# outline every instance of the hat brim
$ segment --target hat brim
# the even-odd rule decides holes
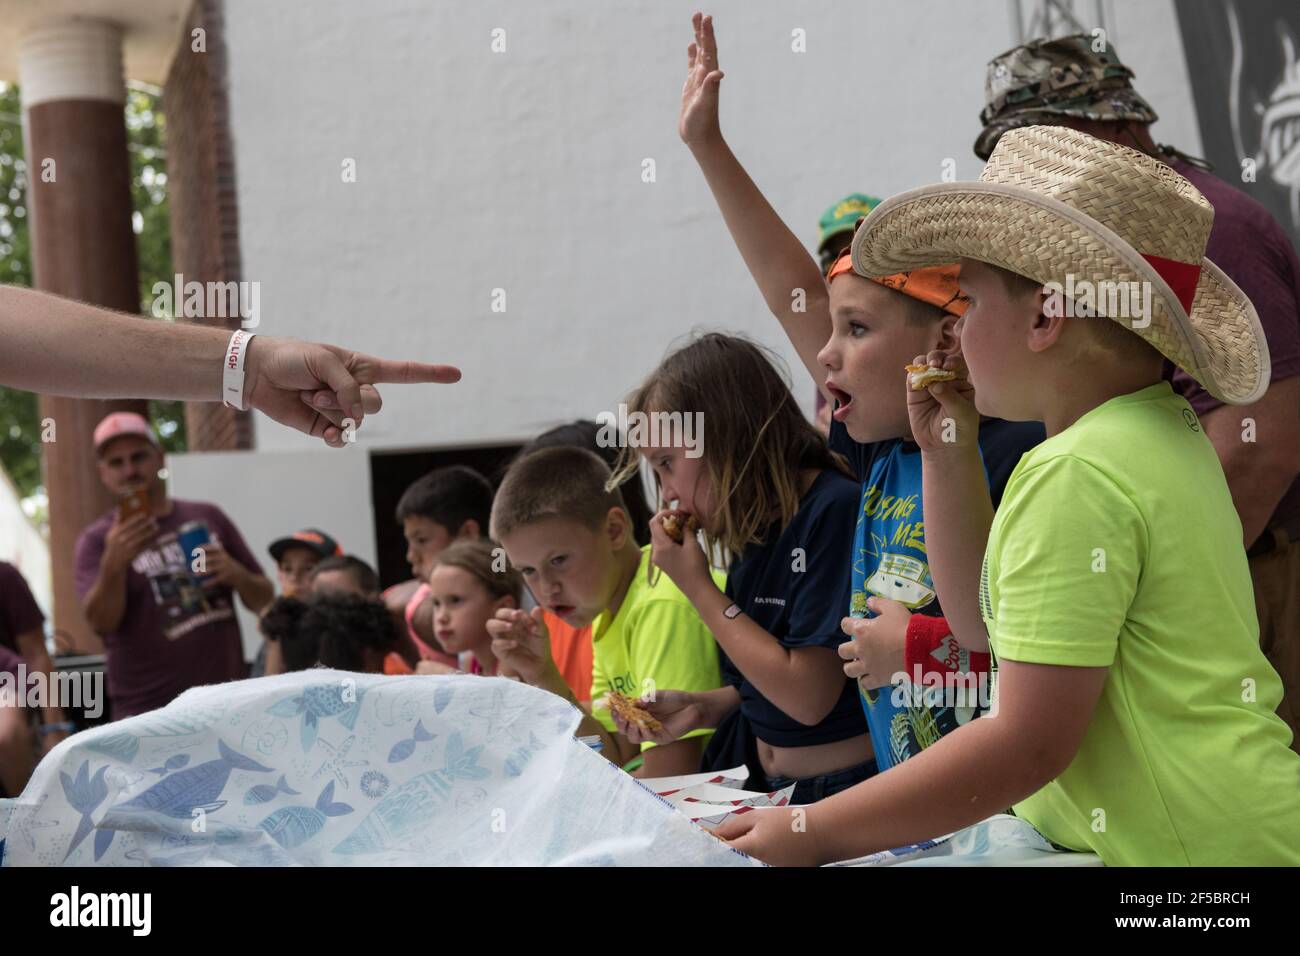
[[[1244,293],[1210,260],[1204,259],[1190,314],[1185,311],[1168,285],[1138,251],[1108,227],[1063,202],[1020,187],[1000,183],[958,182],[930,185],[895,196],[876,208],[857,232],[851,249],[855,271],[873,277],[968,258],[988,263],[1043,283],[1075,280],[1149,283],[1152,291],[1149,325],[1125,324],[1200,383],[1212,396],[1228,404],[1245,405],[1257,401],[1267,389],[1271,372],[1267,345],[1256,311]]]
[[[1107,90],[1105,96],[1081,106],[1068,106],[1060,104],[1074,102],[1073,98],[1065,97],[1054,102],[1030,101],[1021,105],[1004,107],[996,116],[989,119],[974,144],[974,152],[980,158],[987,161],[1001,136],[1009,130],[1034,125],[1061,125],[1060,118],[1100,121],[1133,122],[1148,124],[1158,121],[1158,116],[1148,103],[1130,86]]]
[[[274,561],[278,563],[289,549],[297,547],[310,551],[323,559],[331,554],[326,552],[323,546],[316,545],[296,538],[285,538],[273,541],[267,549]]]
[[[138,438],[146,441],[158,450],[163,451],[160,441],[151,434],[135,431],[124,431],[103,439],[94,445],[93,452],[95,456],[101,455],[105,448],[114,442],[124,438]]]

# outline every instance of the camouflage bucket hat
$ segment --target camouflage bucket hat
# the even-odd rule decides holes
[[[1159,117],[1150,106],[1131,86],[1133,72],[1120,61],[1113,47],[1088,35],[1079,34],[1060,38],[1034,40],[1003,53],[989,62],[985,86],[985,107],[980,117],[984,127],[973,148],[978,157],[987,160],[1000,136],[1009,129],[1026,126],[1056,124],[1061,116],[1100,121],[1125,120],[1151,124]]]

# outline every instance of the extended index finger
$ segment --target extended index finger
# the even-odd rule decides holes
[[[363,355],[358,357],[355,375],[358,381],[367,384],[385,383],[406,384],[432,383],[447,384],[458,382],[462,373],[456,366],[431,364],[400,360],[392,360]]]

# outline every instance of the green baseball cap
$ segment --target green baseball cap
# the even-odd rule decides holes
[[[1009,50],[989,62],[985,85],[985,107],[980,116],[984,128],[974,144],[974,152],[986,161],[1001,135],[1009,129],[1033,125],[1060,125],[1060,116],[1099,121],[1131,121],[1150,124],[1158,118],[1151,106],[1131,87],[1133,72],[1120,61],[1114,48],[1104,38],[1080,34],[1052,39],[1036,39]]]
[[[824,212],[819,221],[818,251],[823,251],[828,241],[835,236],[847,231],[851,233],[858,219],[866,216],[882,201],[878,198],[859,193],[853,193],[833,204]]]

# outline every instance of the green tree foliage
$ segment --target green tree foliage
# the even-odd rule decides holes
[[[153,283],[172,280],[170,229],[166,188],[164,119],[157,96],[139,89],[128,90],[125,115],[131,170],[131,185],[138,256],[141,309],[150,316]],[[26,197],[27,168],[24,157],[19,87],[0,83],[0,282],[30,287],[32,281]],[[0,464],[24,497],[43,494],[38,398],[31,393],[0,387]],[[185,451],[186,443],[183,403],[151,401],[149,414],[167,451]]]

